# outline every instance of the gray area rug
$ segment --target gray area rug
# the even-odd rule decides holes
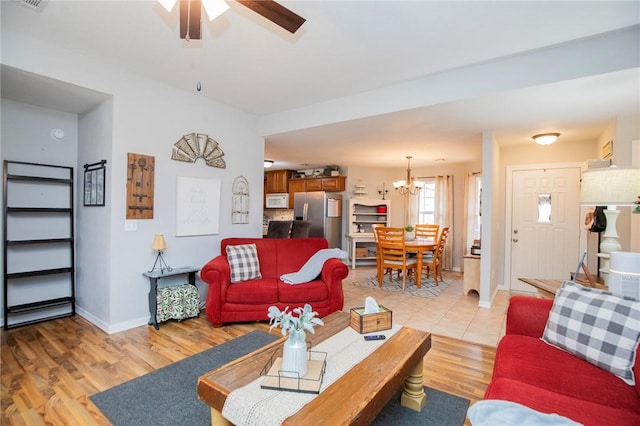
[[[198,399],[196,387],[198,377],[212,370],[273,341],[276,337],[260,331],[253,332],[207,350],[90,397],[93,402],[115,426],[183,426],[210,425],[210,408]],[[424,388],[428,395],[426,406],[420,413],[401,407],[399,403],[399,394],[386,406],[374,421],[373,425],[435,425],[439,426],[462,425],[466,416],[469,400],[461,398],[429,388]]]
[[[402,289],[402,283],[401,278],[397,280],[397,274],[394,270],[392,281],[387,274],[384,275],[382,287],[379,287],[377,276],[375,273],[367,277],[356,282],[352,282],[352,285],[365,288],[373,288],[394,293],[403,293],[414,296],[428,298],[435,298],[448,288],[450,284],[446,281],[439,280],[437,287],[432,277],[428,279],[423,275],[421,281],[421,288],[417,288],[413,281],[407,280],[405,286],[405,290]]]

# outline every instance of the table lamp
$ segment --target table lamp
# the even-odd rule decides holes
[[[584,205],[608,206],[604,212],[607,222],[606,227],[600,247],[600,253],[604,254],[607,261],[611,252],[622,250],[618,237],[616,226],[619,213],[616,206],[633,206],[640,192],[640,168],[611,166],[613,167],[600,168],[584,171],[582,176],[580,202]],[[608,263],[603,269],[608,272]]]
[[[156,269],[156,265],[159,264],[161,274],[163,274],[165,269],[170,272],[173,269],[167,265],[163,258],[162,253],[167,248],[165,240],[163,234],[155,234],[152,247],[153,250],[158,252],[156,259],[152,268],[149,272],[151,272]]]

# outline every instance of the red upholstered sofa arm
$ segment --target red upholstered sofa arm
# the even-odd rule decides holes
[[[332,258],[325,262],[322,269],[320,279],[327,285],[329,292],[329,298],[331,306],[336,310],[342,310],[344,303],[344,295],[342,285],[342,280],[348,276],[348,266],[338,259]]]
[[[206,309],[207,315],[210,321],[214,324],[221,324],[221,307],[225,302],[227,289],[230,284],[230,267],[226,257],[220,254],[203,266],[200,272],[201,279],[209,285],[206,301],[206,307],[215,307],[215,309]]]
[[[513,334],[524,335],[538,338],[542,337],[551,308],[553,304],[553,300],[549,299],[544,299],[527,296],[511,296],[507,313],[506,334]]]

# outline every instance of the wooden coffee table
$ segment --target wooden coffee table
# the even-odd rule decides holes
[[[426,400],[423,385],[423,359],[431,346],[431,335],[426,332],[403,327],[369,356],[324,390],[314,399],[297,413],[287,419],[283,424],[289,425],[328,424],[369,424],[404,384],[404,390],[401,397],[401,405],[419,411],[424,407]],[[258,378],[262,369],[275,351],[284,343],[285,337],[200,377],[197,386],[199,398],[211,407],[212,424],[230,424],[221,414],[226,398],[230,392],[243,386]],[[316,334],[307,336],[313,347],[349,326],[350,316],[345,312],[337,312],[323,319],[326,325],[316,328]]]

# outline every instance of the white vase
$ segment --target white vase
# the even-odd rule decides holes
[[[288,338],[284,344],[283,352],[282,369],[281,375],[285,377],[301,378],[307,374],[307,349],[304,332],[291,331]]]

